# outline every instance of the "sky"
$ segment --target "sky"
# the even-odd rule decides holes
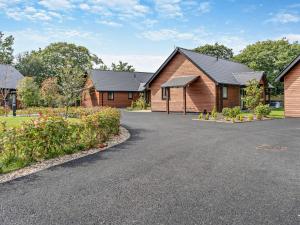
[[[135,67],[137,71],[154,72],[172,52],[176,46],[187,48],[194,48],[200,45],[218,42],[232,48],[236,54],[246,46],[257,41],[270,39],[275,40],[285,37],[290,41],[300,41],[300,0],[207,0],[203,1],[189,0],[61,0],[0,0],[0,30],[6,35],[11,35],[15,36],[14,54],[46,47],[49,43],[61,41],[73,43],[87,47],[91,52],[98,55],[108,65],[119,60],[128,62]]]

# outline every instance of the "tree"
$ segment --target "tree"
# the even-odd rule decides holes
[[[8,98],[10,93],[10,89],[7,88],[8,85],[11,81],[11,70],[10,72],[11,67],[7,65],[2,65],[3,69],[3,73],[1,74],[0,75],[0,107],[2,104],[3,108],[4,106],[5,116],[7,116],[9,109],[7,99]]]
[[[40,94],[41,98],[46,106],[54,107],[58,105],[60,100],[62,97],[59,92],[60,91],[60,87],[58,84],[56,76],[51,78],[48,78],[44,80],[41,86],[40,90]]]
[[[298,42],[290,43],[285,38],[280,40],[272,41],[273,40],[261,41],[254,43],[256,44],[249,45],[238,55],[234,57],[235,61],[245,64],[254,70],[265,71],[267,75],[268,80],[275,88],[275,93],[279,94],[283,92],[282,84],[275,82],[275,78],[278,76],[279,72],[285,68],[294,58],[300,54],[300,45]]]
[[[40,85],[47,76],[46,66],[45,66],[41,56],[41,50],[37,51],[26,52],[18,55],[16,59],[17,61],[16,65],[16,69],[20,71],[19,72],[25,76],[30,76],[34,77],[35,81]]]
[[[201,46],[198,47],[193,50],[195,51],[204,54],[210,55],[212,56],[221,58],[226,59],[231,59],[233,56],[233,50],[221,44],[216,43],[212,45],[208,44]]]
[[[126,62],[119,61],[118,64],[112,63],[111,68],[114,71],[118,71],[133,72],[135,71],[134,67],[131,65],[130,65]]]
[[[80,68],[76,67],[67,66],[63,68],[61,68],[61,70],[59,80],[59,85],[61,93],[63,97],[63,104],[65,105],[66,109],[66,117],[68,114],[68,110],[71,105],[75,104],[78,99],[80,99],[80,95],[83,90],[84,83],[86,79],[85,78],[84,74],[81,70]]]
[[[32,77],[25,77],[18,83],[17,88],[17,94],[18,98],[21,102],[22,105],[26,107],[37,106],[39,105],[40,96],[39,93],[39,86],[37,85]]]
[[[14,43],[14,39],[11,35],[4,38],[4,35],[1,31],[0,33],[0,64],[11,64],[13,61],[13,49],[12,47]]]
[[[247,108],[253,111],[256,107],[260,104],[263,91],[263,87],[259,87],[259,82],[255,79],[249,81],[245,89],[244,88],[245,93],[244,97],[241,99],[244,101],[246,108]]]

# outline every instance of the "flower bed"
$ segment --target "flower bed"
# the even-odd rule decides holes
[[[24,167],[33,163],[63,155],[69,154],[101,145],[105,142],[113,135],[118,135],[120,123],[120,113],[117,109],[107,108],[101,108],[103,109],[86,116],[82,116],[78,123],[71,123],[61,116],[41,116],[31,121],[23,123],[21,127],[17,128],[8,128],[5,123],[1,123],[0,128],[0,173],[4,173]]]

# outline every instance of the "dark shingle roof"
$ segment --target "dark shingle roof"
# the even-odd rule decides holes
[[[253,72],[245,72],[237,73],[233,73],[233,75],[237,82],[241,85],[247,85],[247,83],[251,80],[255,79],[255,80],[259,81],[263,78],[264,74],[264,72],[262,71],[255,71]]]
[[[176,48],[172,54],[168,58],[165,62],[158,70],[148,82],[149,84],[160,72],[173,57],[177,52],[179,52],[184,55],[196,66],[201,70],[214,81],[217,83],[226,84],[240,85],[244,85],[246,77],[243,76],[248,76],[248,80],[255,79],[260,74],[264,72],[255,72],[243,64],[224,59],[218,58],[211,56],[199,53],[194,51],[181,48]],[[242,83],[239,83],[234,74],[239,78],[241,77]]]
[[[169,80],[160,86],[163,87],[183,87],[189,84],[198,78],[200,76],[191,75],[190,76],[174,77],[174,78]]]
[[[91,70],[89,74],[91,78],[96,89],[96,90],[101,91],[143,91],[144,89],[144,85],[150,78],[153,74],[154,73],[136,72],[121,72],[111,71],[95,70]]]
[[[296,65],[297,65],[298,62],[300,62],[300,55],[294,59],[286,68],[281,71],[279,75],[276,79],[275,81],[278,82],[278,81],[282,81],[282,80],[287,73]]]
[[[18,83],[23,77],[23,75],[17,70],[13,67],[14,66],[8,65],[0,64],[0,88],[12,89],[16,89]]]

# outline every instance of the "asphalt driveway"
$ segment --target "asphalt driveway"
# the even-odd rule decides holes
[[[300,119],[293,119],[266,121],[240,124],[227,124],[193,121],[191,115],[185,116],[178,114],[167,115],[163,113],[132,113],[124,112],[122,124],[130,129],[132,136],[130,140],[105,152],[95,154],[0,185],[0,225],[25,224],[135,224],[213,224],[244,224],[258,225],[265,224],[279,225],[299,224],[300,216],[300,203],[299,199],[300,187]],[[260,148],[264,144],[268,148]]]

